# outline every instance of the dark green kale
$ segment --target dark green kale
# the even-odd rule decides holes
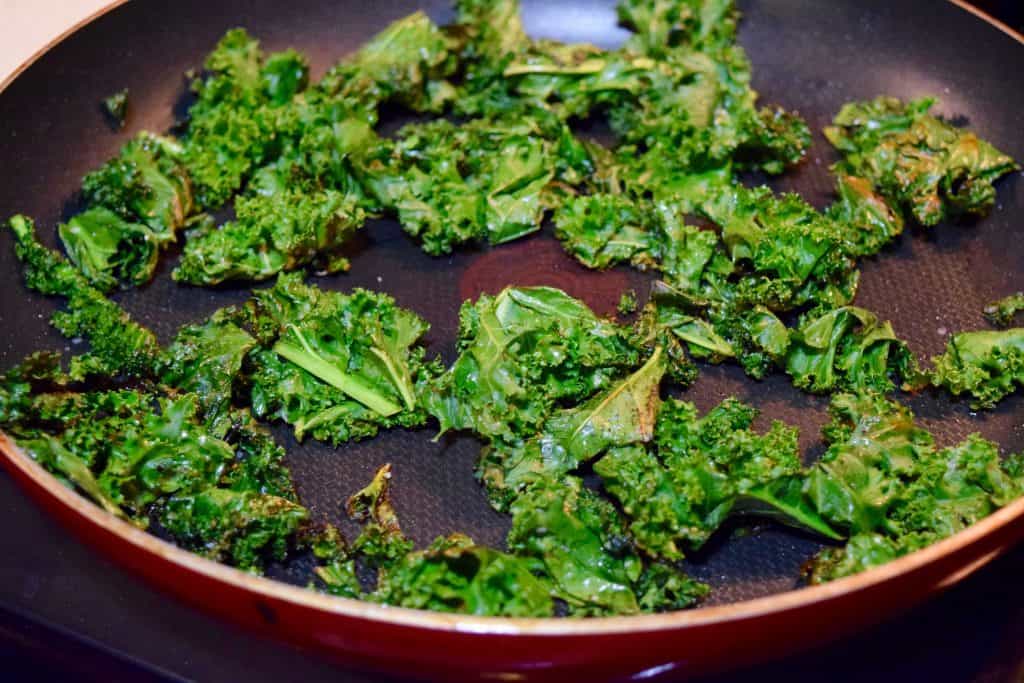
[[[194,210],[191,182],[183,164],[184,150],[175,139],[142,132],[122,147],[118,156],[112,159],[99,169],[86,175],[83,180],[83,196],[90,205],[103,207],[116,213],[126,221],[144,224],[148,227],[157,246],[163,246],[175,240],[176,232],[182,227]]]
[[[348,270],[350,264],[341,250],[365,220],[365,214],[357,205],[357,198],[331,190],[306,193],[289,188],[273,192],[252,194],[235,201],[236,220],[219,227],[189,237],[180,263],[173,273],[174,280],[188,284],[209,286],[232,280],[258,281],[308,265],[320,272],[331,273]]]
[[[589,268],[602,269],[624,262],[643,268],[656,266],[661,259],[660,218],[651,206],[622,195],[604,194],[567,197],[554,214],[555,233],[569,253]]]
[[[150,376],[156,363],[159,352],[157,341],[151,332],[132,320],[125,311],[92,286],[76,268],[56,252],[43,246],[38,242],[32,220],[21,215],[10,218],[9,226],[14,234],[16,255],[23,265],[25,281],[28,287],[45,295],[66,297],[67,306],[53,315],[51,322],[68,339],[87,339],[91,351],[72,360],[70,374],[73,379],[80,380],[90,375],[113,376],[119,375]]]
[[[880,194],[925,226],[932,226],[948,217],[964,214],[985,214],[995,201],[994,183],[1000,176],[1020,168],[1013,160],[971,132],[958,128],[928,113],[936,101],[930,97],[904,103],[892,97],[879,97],[871,101],[847,103],[824,134],[845,157],[834,167],[838,173],[861,177],[874,185]]]
[[[1004,397],[1024,387],[1024,327],[997,331],[973,331],[954,334],[950,339],[945,353],[932,359],[934,367],[931,380],[935,386],[944,387],[957,397],[965,393],[970,395],[972,408],[991,408]]]
[[[341,532],[333,525],[329,524],[306,534],[305,542],[311,550],[317,563],[314,569],[314,573],[319,582],[310,582],[310,588],[319,588],[333,595],[349,598],[360,598],[363,594],[356,572],[355,559],[352,555],[351,549]]]
[[[776,421],[768,432],[760,436],[750,429],[757,411],[730,398],[701,418],[692,404],[674,400],[665,403],[658,417],[654,453],[640,446],[613,449],[593,466],[608,492],[619,501],[629,521],[629,529],[639,547],[652,556],[673,560],[681,559],[686,551],[699,548],[731,514],[761,514],[835,538],[835,533],[799,495],[800,461],[796,430]]]
[[[193,208],[190,181],[181,163],[182,149],[173,139],[142,132],[124,146],[119,155],[83,178],[83,196],[91,207],[59,226],[59,234],[70,259],[94,286],[103,291],[143,284],[152,278],[160,250],[176,239],[176,233],[185,223]]]
[[[739,16],[732,0],[624,0],[616,7],[621,23],[634,32],[629,44],[640,52],[652,54],[681,45],[702,49],[733,44],[736,39],[736,30]]]
[[[234,384],[240,373],[244,357],[256,346],[256,340],[237,325],[227,319],[231,313],[219,312],[203,323],[185,326],[179,330],[174,340],[162,355],[159,374],[160,381],[181,391],[196,394],[199,398],[201,411],[205,422],[213,432],[220,433],[228,428],[232,419],[231,410]]]
[[[424,359],[424,349],[416,344],[430,326],[413,312],[398,307],[389,296],[357,288],[347,295],[302,284],[299,274],[281,275],[274,287],[254,293],[249,315],[258,339],[265,348],[252,354],[252,405],[256,416],[279,418],[293,425],[299,438],[306,434],[335,443],[375,435],[381,427],[422,425],[426,417],[415,387],[434,376],[438,370]]]
[[[837,188],[838,200],[827,209],[826,215],[841,227],[841,234],[847,251],[854,259],[875,254],[901,234],[904,226],[903,218],[900,212],[892,207],[886,200],[876,193],[870,181],[855,176],[841,175],[837,177]]]
[[[103,292],[108,292],[120,286],[127,287],[144,284],[151,279],[155,270],[159,253],[159,244],[154,234],[145,225],[129,222],[107,208],[95,207],[76,215],[58,227],[59,235],[69,259],[95,288]]]
[[[373,599],[387,604],[405,607],[488,616],[538,617],[553,616],[552,588],[546,580],[533,574],[534,562],[475,544],[467,535],[454,534],[439,538],[427,549],[408,554],[381,576]]]
[[[441,431],[468,429],[485,438],[513,439],[532,436],[558,404],[583,401],[609,386],[638,363],[638,354],[631,344],[627,330],[608,320],[597,317],[586,305],[558,290],[545,287],[512,288],[495,296],[483,295],[475,303],[465,302],[460,313],[459,357],[441,377],[424,388],[423,405],[439,422]]]
[[[483,241],[495,245],[510,241],[539,229],[544,212],[552,203],[552,186],[559,164],[558,138],[549,139],[538,122],[527,118],[514,122],[483,119],[475,119],[460,125],[443,120],[405,126],[394,140],[382,140],[377,148],[369,151],[362,167],[364,185],[383,207],[396,214],[406,232],[420,239],[424,250],[433,255],[448,253],[456,246],[469,241]]]
[[[441,113],[454,96],[455,88],[446,79],[455,73],[458,41],[431,21],[423,12],[417,11],[391,24],[371,39],[356,53],[330,69],[316,88],[334,100],[358,102],[375,124],[377,105],[386,102],[394,102],[419,112]]]
[[[719,198],[709,212],[709,217],[722,227],[721,239],[740,279],[733,283],[705,270],[705,291],[696,293],[707,298],[720,298],[747,305],[762,305],[773,311],[784,311],[810,304],[818,304],[831,307],[848,303],[855,293],[858,279],[853,260],[847,255],[839,227],[795,194],[774,196],[766,186],[753,190],[738,187]]]
[[[510,444],[497,441],[484,451],[478,469],[479,476],[485,485],[492,503],[498,510],[504,510],[527,486],[540,479],[558,479],[611,448],[650,441],[654,435],[654,426],[660,404],[660,383],[666,369],[664,354],[660,348],[656,348],[649,359],[634,373],[575,407],[558,410],[550,413],[539,433],[528,440]]]
[[[637,293],[635,290],[631,289],[623,292],[617,304],[617,310],[620,315],[630,315],[636,312],[639,307]]]
[[[690,606],[706,594],[708,588],[678,573],[674,576],[657,575],[672,569],[644,571],[643,564],[632,545],[624,522],[611,504],[583,486],[576,476],[559,479],[543,479],[528,488],[512,505],[513,524],[508,539],[508,547],[515,555],[536,560],[554,586],[554,595],[568,603],[571,613],[580,615],[633,614],[642,611],[641,601],[661,607],[671,599],[677,606]]]
[[[914,386],[918,380],[917,361],[904,342],[897,338],[889,322],[882,323],[870,311],[852,306],[845,306],[817,315],[813,313],[803,316],[797,327],[790,332],[790,342],[784,367],[797,387],[813,392],[830,392],[835,390],[888,392],[901,385]]]
[[[117,128],[123,128],[127,114],[129,93],[128,89],[123,89],[105,98],[102,103],[105,111]]]
[[[829,523],[851,536],[845,547],[826,549],[815,558],[808,571],[811,582],[818,583],[852,574],[932,544],[969,526],[1024,493],[1024,478],[1012,459],[1001,461],[997,446],[973,434],[958,446],[937,451],[929,434],[913,424],[913,416],[903,406],[872,396],[837,395],[832,402],[833,421],[824,430],[832,445],[806,478],[804,493]]]
[[[377,471],[369,484],[349,498],[346,505],[346,510],[351,519],[365,523],[362,532],[353,543],[351,551],[371,566],[386,571],[401,561],[413,550],[413,542],[405,536],[400,527],[398,517],[390,498],[391,464],[384,464]]]
[[[995,326],[1005,328],[1011,326],[1016,315],[1024,310],[1024,292],[1017,292],[992,303],[985,307],[984,312],[986,318]]]
[[[62,389],[55,393],[37,393],[16,412],[7,411],[1,425],[34,460],[111,511],[146,529],[155,521],[157,532],[198,553],[257,572],[267,557],[282,558],[299,527],[306,522],[309,513],[295,502],[295,494],[283,462],[283,450],[240,413],[225,434],[215,435],[202,423],[198,397],[193,394],[172,395],[129,390],[77,393]],[[25,367],[5,377],[3,393],[9,395],[31,375]],[[52,381],[52,367],[31,362],[30,371]]]
[[[289,105],[297,94],[304,90],[308,82],[308,66],[304,58],[290,50],[264,57],[258,43],[242,29],[233,29],[226,34],[205,61],[203,76],[194,80],[192,86],[197,99],[190,109],[187,130],[184,140],[184,162],[194,185],[198,206],[209,209],[217,208],[241,188],[254,169],[272,159],[280,152],[281,139],[294,122],[294,113]]]
[[[160,525],[175,538],[175,542],[206,557],[252,571],[257,572],[267,557],[280,560],[285,558],[297,532],[308,520],[308,511],[297,503],[277,496],[250,491],[239,491],[223,488],[212,487],[193,493],[175,495],[169,498],[159,515]]]

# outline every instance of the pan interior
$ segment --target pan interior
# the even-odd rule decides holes
[[[315,77],[390,21],[416,9],[417,3],[382,0],[373,4],[293,0],[285,13],[275,0],[182,0],[169,7],[152,3],[129,3],[73,35],[33,65],[0,96],[0,156],[7,170],[0,186],[0,218],[20,211],[37,217],[45,241],[55,244],[55,223],[77,211],[79,178],[114,154],[127,137],[141,129],[168,130],[187,104],[184,71],[197,66],[225,29],[243,24],[271,50],[294,47],[310,56]],[[938,94],[941,114],[958,118],[1016,158],[1024,158],[1020,111],[1024,111],[1024,91],[1006,87],[1002,75],[1024,66],[1024,47],[952,5],[921,0],[892,3],[885,0],[765,0],[739,3],[746,14],[739,40],[749,53],[762,100],[798,110],[818,132],[845,101],[884,93],[904,97]],[[894,247],[864,262],[857,303],[892,321],[898,334],[923,358],[942,351],[948,333],[985,326],[981,308],[991,300],[1024,287],[1024,184],[1018,174],[1000,182],[998,204],[990,217],[973,223],[908,231]],[[350,248],[350,273],[311,280],[323,288],[345,290],[358,286],[383,290],[431,322],[430,350],[451,361],[461,301],[511,285],[552,285],[581,298],[601,314],[613,314],[621,292],[632,287],[645,299],[648,277],[629,269],[589,272],[566,255],[548,230],[495,250],[464,250],[445,258],[427,257],[393,220],[371,221]],[[371,440],[335,448],[310,440],[298,444],[287,429],[276,428],[302,499],[317,518],[330,520],[353,532],[340,511],[345,499],[368,481],[379,464],[393,463],[393,497],[405,530],[421,545],[442,534],[463,530],[481,543],[501,546],[510,520],[489,507],[472,471],[480,443],[470,437],[447,437],[435,442],[433,429],[389,431]],[[816,541],[798,532],[768,526],[725,529],[687,565],[692,575],[713,585],[712,603],[729,603],[797,587],[800,565],[820,547]],[[775,418],[800,427],[807,459],[814,458],[827,401],[795,391],[783,376],[755,383],[734,366],[703,366],[699,382],[684,394],[704,411],[731,394],[761,409],[762,427]],[[0,342],[0,367],[7,367],[41,347],[79,351],[46,325],[56,302],[25,291],[7,232],[0,234],[0,322],[8,331]],[[200,320],[220,306],[245,301],[248,287],[201,290],[175,285],[168,276],[177,254],[165,256],[154,283],[115,297],[141,322],[152,327],[165,343],[181,324]],[[974,415],[966,405],[936,393],[903,398],[944,446],[976,431],[1012,452],[1024,450],[1024,397],[1011,397],[993,411]],[[625,35],[616,25],[612,1],[578,0],[554,3],[523,1],[525,25],[532,35],[613,46]],[[801,194],[820,208],[830,201],[832,182],[827,169],[836,156],[818,133],[805,163],[772,184]],[[99,108],[100,99],[128,86],[133,113],[124,132],[109,131]],[[437,20],[451,16],[443,2],[418,3]],[[303,566],[275,567],[271,574],[292,581],[303,574]]]

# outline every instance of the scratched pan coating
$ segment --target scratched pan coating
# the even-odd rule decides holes
[[[55,224],[81,208],[77,193],[82,175],[102,163],[139,129],[165,131],[183,117],[188,100],[184,71],[197,66],[227,28],[245,25],[269,51],[293,46],[310,57],[314,78],[390,21],[420,7],[440,22],[451,18],[445,2],[291,0],[286,7],[275,0],[179,0],[172,4],[136,0],[97,19],[54,47],[0,93],[1,219],[20,211],[36,217],[44,240],[55,245]],[[830,202],[831,179],[826,169],[836,157],[819,132],[843,102],[884,93],[906,98],[937,93],[940,113],[968,125],[1013,157],[1024,160],[1024,93],[1008,75],[1024,73],[1024,46],[956,6],[931,0],[757,0],[739,3],[745,14],[739,40],[749,53],[761,101],[800,111],[817,133],[805,163],[774,183],[776,189],[795,190],[820,207]],[[1024,287],[1024,182],[1015,174],[999,182],[997,208],[983,221],[909,230],[895,247],[863,263],[858,303],[893,321],[898,334],[922,357],[940,353],[949,332],[986,326],[980,310],[988,301]],[[549,230],[497,249],[464,250],[443,259],[426,256],[392,219],[370,221],[350,247],[351,272],[312,280],[324,288],[344,290],[359,286],[385,291],[430,322],[429,348],[451,361],[461,301],[514,284],[559,286],[604,314],[613,314],[621,291],[634,287],[645,299],[648,278],[629,269],[589,272],[564,254]],[[341,505],[384,461],[394,464],[394,498],[405,530],[420,544],[452,531],[464,531],[483,543],[501,546],[510,520],[490,509],[471,471],[481,444],[469,436],[432,441],[432,429],[390,431],[370,440],[333,448],[310,439],[300,444],[278,428],[301,498],[316,516],[352,529],[341,516]],[[798,567],[820,547],[809,536],[768,526],[751,534],[726,531],[688,565],[691,574],[713,585],[712,603],[730,603],[797,588]],[[795,391],[782,376],[755,383],[734,367],[703,367],[700,380],[684,395],[704,410],[732,394],[762,409],[762,422],[777,418],[800,427],[808,458],[814,457],[827,401]],[[27,353],[44,348],[78,351],[46,323],[57,302],[25,291],[7,232],[0,235],[0,367],[7,368]],[[178,253],[164,256],[154,283],[115,297],[141,322],[153,328],[164,343],[181,324],[200,320],[218,307],[246,300],[247,287],[206,290],[178,286],[168,277]],[[943,445],[977,430],[1011,452],[1024,449],[1023,399],[1012,397],[994,411],[972,416],[965,403],[926,393],[907,401]],[[613,47],[627,34],[615,24],[613,3],[596,0],[523,1],[524,21],[532,35]],[[98,107],[103,97],[127,86],[131,94],[128,126],[112,132]],[[303,568],[279,567],[272,574],[293,581]]]

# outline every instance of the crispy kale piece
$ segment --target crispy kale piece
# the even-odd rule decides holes
[[[128,103],[129,91],[125,88],[105,98],[102,103],[104,110],[110,119],[117,128],[122,128],[124,127],[128,109]]]
[[[66,223],[59,225],[58,232],[69,259],[95,288],[103,292],[108,292],[120,286],[127,287],[144,284],[151,279],[155,270],[159,253],[159,243],[151,230],[144,225],[130,222],[105,207],[95,207],[76,215]]]
[[[606,388],[638,362],[638,353],[631,345],[626,329],[596,316],[587,306],[559,290],[545,287],[509,288],[495,296],[483,295],[474,303],[466,302],[461,309],[457,360],[442,376],[424,388],[423,405],[439,422],[441,431],[468,429],[485,438],[514,439],[517,435],[531,437],[559,402],[579,402]]]
[[[1024,386],[1024,327],[997,331],[973,331],[954,334],[950,339],[945,353],[932,359],[934,367],[932,381],[935,386],[944,387],[956,396],[970,394],[972,408],[991,408],[1002,399]]]
[[[832,403],[833,420],[824,432],[832,444],[819,463],[811,470],[804,484],[805,494],[829,523],[851,535],[845,547],[826,549],[815,558],[808,570],[810,581],[820,583],[861,571],[934,543],[972,524],[1024,493],[1024,478],[1012,459],[1001,462],[997,446],[973,434],[958,446],[937,451],[930,434],[914,425],[911,413],[898,404],[873,396],[836,395]]]
[[[230,312],[222,310],[203,323],[184,326],[178,332],[174,340],[162,355],[159,371],[160,381],[169,386],[198,396],[204,421],[215,434],[228,428],[232,419],[231,408],[234,384],[241,370],[243,359],[256,345],[256,340],[245,331],[229,320]]]
[[[1024,310],[1024,292],[1017,292],[992,303],[984,308],[984,313],[989,322],[998,327],[1006,328],[1011,326],[1016,315]]]
[[[707,587],[676,572],[673,577],[662,575],[674,571],[667,567],[645,573],[642,561],[633,548],[624,523],[613,506],[582,485],[577,477],[566,477],[560,480],[542,479],[527,489],[512,505],[513,523],[508,539],[508,547],[517,555],[537,560],[553,584],[555,596],[568,603],[571,613],[582,615],[640,613],[642,600],[661,606],[669,595],[676,606],[690,606],[705,595]]]
[[[710,212],[710,217],[722,227],[722,239],[730,259],[741,276],[735,284],[710,275],[705,268],[706,289],[712,296],[750,305],[762,305],[774,311],[784,311],[808,304],[843,305],[851,300],[856,290],[858,275],[853,262],[847,254],[837,225],[794,194],[776,196],[766,187],[750,190],[739,187],[720,197]]]
[[[701,49],[729,45],[735,42],[738,14],[732,0],[624,0],[617,5],[618,16],[622,24],[635,32],[629,43],[640,52],[653,53],[681,45],[686,45]]]
[[[902,233],[904,225],[902,214],[876,192],[870,181],[855,176],[841,175],[837,177],[837,188],[838,200],[827,209],[826,215],[842,228],[842,236],[847,253],[856,258],[873,255],[877,253]]]
[[[176,239],[176,232],[183,226],[194,209],[190,182],[181,162],[182,148],[172,139],[143,132],[127,143],[116,157],[83,178],[83,196],[91,207],[59,226],[59,234],[70,259],[94,286],[103,291],[143,284],[152,278],[160,250]]]
[[[553,616],[552,588],[547,581],[533,573],[533,562],[489,548],[476,545],[469,537],[461,534],[438,538],[428,549],[408,554],[381,576],[373,599],[392,605],[422,609],[491,616],[536,617]]]
[[[825,129],[826,138],[845,156],[836,166],[836,172],[861,177],[872,183],[881,194],[924,226],[932,226],[948,217],[963,214],[984,214],[992,207],[995,197],[994,181],[1019,167],[1013,160],[971,132],[958,128],[928,113],[936,101],[930,97],[904,103],[892,97],[879,97],[871,101],[847,103],[838,113],[831,126]]]
[[[144,528],[151,526],[187,549],[257,572],[267,557],[283,558],[291,539],[309,515],[296,501],[294,490],[283,464],[283,451],[266,435],[240,414],[225,435],[215,435],[201,422],[198,397],[192,394],[171,395],[130,390],[78,393],[63,391],[37,394],[19,414],[6,413],[2,426],[32,458],[108,510]],[[25,369],[4,378],[5,391],[26,378]]]
[[[175,240],[175,234],[185,223],[194,210],[191,182],[182,162],[183,150],[178,142],[168,137],[142,132],[122,147],[118,156],[112,159],[99,169],[85,176],[82,189],[84,197],[90,205],[104,207],[116,213],[127,221],[141,223],[150,229],[154,241],[160,246]]]
[[[478,475],[485,484],[493,506],[503,511],[530,484],[540,479],[558,479],[611,448],[650,441],[654,435],[654,426],[661,400],[659,393],[661,380],[666,371],[664,355],[660,348],[656,348],[649,359],[634,373],[575,407],[558,410],[550,414],[539,433],[528,440],[512,444],[496,442],[484,451],[478,467]]]
[[[444,120],[405,126],[394,140],[381,140],[377,148],[369,151],[362,169],[364,184],[383,207],[396,213],[405,231],[420,239],[424,250],[433,255],[448,253],[462,243],[479,240],[495,245],[510,241],[537,230],[546,209],[551,203],[552,184],[558,169],[558,138],[549,139],[537,121],[526,119],[515,122],[484,119],[475,119],[460,125]]]
[[[844,306],[818,315],[810,314],[803,317],[797,327],[791,331],[785,367],[797,387],[813,392],[830,392],[834,390],[890,392],[901,383],[911,386],[918,381],[917,361],[904,342],[897,338],[889,322],[880,322],[875,315],[865,309],[852,306]]]
[[[187,131],[184,140],[184,161],[194,185],[198,206],[211,209],[217,208],[239,189],[255,168],[275,157],[285,133],[293,122],[292,110],[289,106],[296,94],[304,90],[308,82],[308,66],[304,58],[290,50],[264,57],[258,43],[241,28],[228,31],[205,61],[203,75],[191,83],[197,99],[190,109]]]
[[[293,425],[299,439],[306,433],[334,443],[372,436],[382,427],[420,425],[426,419],[415,386],[436,374],[436,367],[424,360],[424,349],[416,345],[429,325],[411,311],[399,308],[389,296],[357,288],[347,295],[303,284],[298,274],[281,275],[274,287],[256,292],[248,308],[251,322],[264,349],[253,353],[252,404],[256,416],[281,419]]]
[[[349,264],[341,249],[364,221],[366,215],[357,205],[357,198],[331,190],[306,193],[299,190],[281,188],[272,192],[251,194],[235,202],[236,220],[214,229],[190,236],[180,263],[173,273],[174,280],[195,285],[213,285],[232,280],[258,281],[308,265],[319,271],[330,273],[348,270]]]
[[[317,88],[334,100],[357,101],[375,123],[377,105],[386,102],[396,102],[418,112],[440,113],[453,97],[456,90],[446,79],[455,73],[458,41],[431,21],[423,12],[417,11],[394,22],[372,38],[357,52],[330,69]]]
[[[386,571],[413,550],[413,543],[402,532],[397,515],[390,498],[391,464],[383,464],[377,471],[369,484],[349,498],[346,505],[347,514],[354,520],[364,522],[364,527],[360,535],[354,542],[352,548],[365,562],[376,568]]]
[[[267,556],[280,560],[285,557],[296,533],[308,519],[308,511],[297,503],[277,496],[255,492],[212,487],[195,493],[171,496],[160,514],[159,522],[174,538],[177,543],[211,559],[229,562],[237,567],[257,571]]]
[[[159,351],[156,339],[150,331],[132,320],[125,311],[92,286],[78,270],[56,252],[43,246],[38,242],[32,220],[21,215],[10,218],[9,226],[14,234],[16,255],[23,265],[27,287],[46,295],[66,297],[67,307],[54,314],[51,323],[68,339],[85,338],[90,342],[90,352],[72,359],[70,376],[78,381],[90,375],[120,375],[149,376],[154,368]]]
[[[655,437],[656,454],[640,446],[613,449],[593,466],[607,491],[619,501],[629,521],[629,530],[645,553],[670,560],[680,560],[686,551],[699,548],[731,514],[756,512],[836,539],[836,535],[800,497],[799,478],[801,471],[796,430],[776,421],[767,433],[760,435],[750,430],[757,411],[729,398],[701,418],[692,404],[676,400],[667,401],[659,415]]]

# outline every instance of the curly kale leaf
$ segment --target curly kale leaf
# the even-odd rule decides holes
[[[206,557],[243,568],[258,568],[268,557],[279,560],[284,559],[299,528],[308,521],[308,511],[297,503],[272,495],[255,492],[212,487],[202,491],[169,497],[158,516],[159,524],[174,537],[177,543]]]
[[[30,417],[34,410],[33,394],[40,385],[60,388],[67,384],[68,379],[64,374],[61,367],[61,356],[59,352],[40,351],[32,354],[2,375],[0,382],[0,424],[8,428],[19,424]]]
[[[118,503],[101,486],[86,462],[80,457],[67,449],[55,437],[45,434],[40,434],[36,436],[17,439],[17,443],[31,458],[53,474],[66,485],[81,491],[108,512],[120,517],[125,516]]]
[[[896,337],[889,322],[882,323],[870,311],[852,306],[844,306],[819,315],[806,315],[790,335],[790,344],[786,359],[786,371],[791,375],[795,386],[813,392],[828,392],[838,389],[857,392],[870,390],[885,393],[895,389],[894,380],[914,382],[918,373],[916,359],[904,343]]]
[[[163,496],[196,492],[215,485],[234,456],[234,451],[224,442],[211,437],[198,422],[198,403],[195,396],[186,395],[179,399],[160,399],[158,412],[139,416],[134,422],[125,424],[123,432],[115,436],[106,455],[106,463],[98,477],[99,484],[109,497],[136,516],[142,516],[151,504]]]
[[[1024,479],[1020,471],[1014,471],[1013,460],[1001,460],[997,446],[975,434],[956,446],[936,452],[925,439],[914,450],[916,458],[910,466],[895,467],[874,453],[861,452],[864,461],[860,470],[847,462],[843,476],[850,482],[867,475],[866,490],[873,495],[868,506],[873,514],[860,518],[849,541],[844,547],[827,549],[818,555],[809,567],[809,578],[815,584],[855,573],[924,547],[956,533],[1024,494]],[[897,414],[895,419],[881,415],[882,429],[907,416]],[[856,432],[842,448],[850,453]],[[867,420],[879,420],[874,416],[867,416]]]
[[[935,386],[944,387],[956,396],[967,393],[971,396],[971,405],[975,408],[991,408],[1002,399],[1024,386],[1024,327],[997,331],[973,331],[954,334],[950,339],[945,353],[932,359],[933,365],[932,382]]]
[[[921,462],[934,453],[934,440],[928,432],[916,425],[909,410],[899,404],[870,393],[866,394],[839,394],[833,397],[830,409],[832,420],[823,431],[831,445],[808,474],[805,483],[805,493],[818,511],[833,526],[853,534],[885,530],[889,513],[905,486],[905,480],[913,476]]]
[[[932,226],[948,217],[963,214],[985,214],[995,201],[994,182],[1003,175],[1020,168],[1013,160],[971,132],[958,128],[928,113],[935,101],[930,97],[904,103],[892,97],[879,97],[871,101],[847,103],[838,113],[831,126],[825,129],[826,136],[845,158],[836,165],[837,172],[861,177],[872,183],[888,200],[913,216],[920,225]]]
[[[984,310],[985,317],[995,326],[1005,328],[1011,326],[1016,315],[1024,310],[1024,292],[1019,292],[1007,296],[986,306]]]
[[[684,45],[702,49],[735,43],[738,13],[732,0],[623,0],[617,6],[618,17],[623,25],[635,32],[628,45],[640,52],[655,54],[664,49]]]
[[[553,615],[552,589],[548,582],[532,573],[534,562],[474,544],[470,538],[460,533],[438,539],[426,549],[408,554],[382,574],[373,598],[387,604],[413,608],[487,616],[540,617]]]
[[[643,267],[655,264],[658,254],[655,226],[656,219],[644,205],[621,195],[600,194],[568,197],[554,213],[555,233],[570,254],[589,268],[602,269],[624,262]]]
[[[549,416],[539,434],[529,440],[511,446],[495,443],[483,454],[478,471],[496,508],[505,509],[511,500],[530,484],[541,478],[559,478],[612,447],[647,442],[654,437],[654,426],[661,400],[659,394],[661,380],[666,371],[664,355],[660,348],[656,348],[649,359],[636,371],[611,387],[577,406],[556,411]]]
[[[103,99],[102,104],[104,110],[109,117],[110,121],[118,128],[123,128],[127,116],[129,99],[129,90],[125,88]]]
[[[129,222],[103,206],[84,211],[58,227],[59,235],[69,258],[95,288],[103,292],[108,292],[120,286],[127,287],[143,284],[151,280],[157,264],[159,248],[156,236],[144,225]]]
[[[596,316],[586,305],[559,290],[545,287],[510,288],[495,296],[481,295],[477,302],[464,304],[460,314],[459,357],[443,375],[424,389],[423,403],[427,411],[439,420],[441,433],[454,429],[468,429],[484,437],[510,439],[532,436],[559,402],[581,401],[610,386],[618,377],[637,365],[638,355],[631,345],[626,329]]]
[[[66,308],[54,314],[51,322],[63,335],[71,339],[84,338],[90,342],[90,352],[73,359],[70,370],[71,378],[79,380],[91,375],[115,376],[121,374],[139,376],[151,376],[160,349],[153,334],[130,318],[127,313],[92,286],[80,272],[58,253],[41,245],[37,240],[33,222],[24,215],[10,218],[9,226],[14,234],[16,255],[23,265],[26,286],[46,295],[63,296],[68,300]]]
[[[274,416],[294,425],[298,438],[307,433],[337,443],[375,434],[379,427],[419,425],[425,418],[415,386],[437,373],[433,365],[424,361],[424,350],[416,344],[430,326],[413,312],[398,307],[389,296],[356,288],[351,294],[327,292],[303,284],[298,274],[281,275],[273,288],[256,292],[250,307],[253,325],[261,342],[273,350],[253,353],[252,408],[258,416]]]
[[[402,532],[397,515],[390,498],[391,464],[383,464],[377,471],[369,484],[349,498],[346,505],[346,511],[351,518],[364,523],[364,527],[360,535],[353,543],[352,550],[373,567],[387,570],[400,561],[412,551],[413,543]]]
[[[191,84],[198,98],[190,108],[187,132],[184,138],[184,163],[194,184],[196,201],[202,208],[217,208],[239,189],[255,168],[278,154],[282,135],[292,124],[288,105],[296,94],[304,90],[308,80],[308,66],[304,58],[293,51],[280,52],[265,58],[257,42],[242,29],[231,29],[204,62],[205,75]]]
[[[842,233],[847,253],[856,258],[875,254],[901,234],[904,226],[903,218],[900,212],[892,207],[884,198],[877,194],[870,181],[855,176],[841,175],[837,177],[838,200],[828,208],[825,214],[843,228]]]
[[[456,90],[446,79],[455,72],[458,42],[435,24],[420,10],[394,22],[368,41],[359,51],[330,69],[317,88],[334,99],[358,101],[375,118],[377,105],[386,102],[396,102],[419,112],[440,113],[453,97]]]
[[[736,283],[723,281],[717,276],[707,284],[718,297],[744,304],[764,306],[773,311],[784,311],[808,304],[836,306],[848,303],[855,293],[858,277],[853,261],[846,253],[839,227],[795,194],[774,196],[767,187],[752,190],[738,188],[721,196],[709,212],[710,217],[722,227],[722,240],[740,278]]]
[[[186,326],[180,329],[172,343],[163,353],[159,376],[162,383],[188,393],[195,393],[199,398],[203,420],[216,433],[227,428],[231,419],[230,413],[234,384],[241,371],[243,359],[256,345],[255,339],[235,324],[225,319],[226,315],[220,314],[201,324]]]
[[[227,434],[214,434],[201,422],[198,397],[192,393],[173,396],[129,390],[77,394],[65,391],[36,394],[27,410],[14,422],[2,425],[42,465],[98,502],[104,508],[145,528],[155,520],[157,532],[198,553],[251,570],[258,570],[268,556],[281,558],[297,530],[309,515],[295,500],[295,492],[283,463],[283,450],[245,414],[237,414]]]
[[[327,273],[348,270],[349,263],[342,253],[342,248],[364,221],[366,215],[357,205],[357,198],[331,190],[308,193],[292,189],[281,189],[272,192],[252,194],[238,199],[235,204],[236,220],[212,230],[188,238],[180,264],[172,273],[175,280],[195,285],[212,285],[234,280],[259,281],[308,265]]]
[[[550,195],[558,164],[558,140],[548,139],[537,123],[528,119],[513,123],[495,120],[475,119],[461,125],[442,120],[407,126],[400,131],[396,140],[382,140],[377,148],[368,152],[362,171],[364,184],[385,208],[396,213],[405,231],[421,240],[423,249],[433,255],[448,253],[457,245],[476,240],[496,245],[513,240],[539,229],[544,212],[551,202]]]
[[[768,432],[760,436],[750,429],[757,411],[729,398],[700,419],[693,404],[672,400],[665,404],[658,419],[654,454],[641,447],[615,448],[595,464],[594,471],[601,476],[605,489],[620,502],[630,523],[629,528],[638,545],[652,556],[673,560],[681,559],[687,549],[698,549],[732,513],[761,514],[835,538],[835,533],[814,511],[790,491],[792,481],[801,471],[796,430],[776,421]]]
[[[152,231],[153,239],[160,245],[173,241],[177,232],[194,210],[191,182],[182,162],[183,149],[176,140],[146,132],[142,132],[121,148],[119,155],[83,179],[83,196],[90,205],[104,207],[116,213],[127,221],[142,223]]]
[[[639,612],[639,603],[634,588],[642,572],[642,562],[633,549],[622,521],[612,505],[584,487],[578,478],[567,477],[559,480],[543,479],[526,490],[512,505],[513,524],[508,537],[508,547],[516,555],[537,560],[554,585],[555,595],[568,603],[573,611],[580,614],[627,614]]]

